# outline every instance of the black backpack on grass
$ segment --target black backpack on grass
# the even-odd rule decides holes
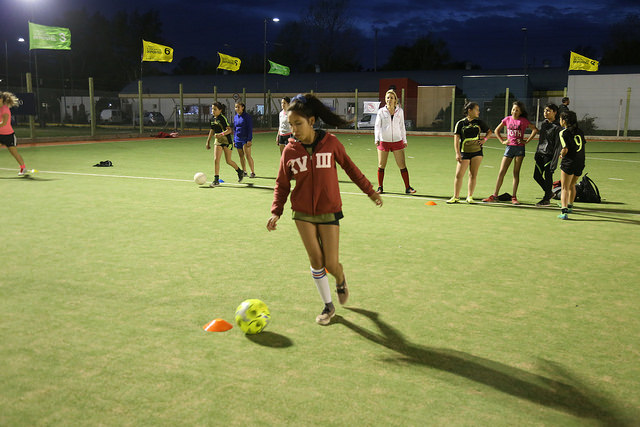
[[[601,203],[601,198],[598,187],[596,185],[593,180],[592,180],[585,174],[581,180],[576,186],[576,202]]]

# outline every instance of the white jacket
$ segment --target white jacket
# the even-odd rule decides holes
[[[382,141],[387,142],[394,142],[403,141],[406,145],[406,131],[404,119],[404,111],[398,106],[396,106],[395,113],[392,120],[389,110],[384,106],[378,110],[375,125],[375,132],[374,132],[376,144]]]

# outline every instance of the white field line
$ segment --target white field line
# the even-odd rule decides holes
[[[193,179],[166,178],[120,175],[99,174],[87,173],[52,171],[44,171],[38,170],[38,173],[58,174],[67,175],[114,178],[131,179],[176,182],[186,182],[193,183]],[[448,198],[428,197],[384,193],[383,198],[404,199],[411,199],[415,201],[423,202],[429,200],[436,200],[444,202]],[[256,185],[252,183],[231,183],[223,182],[220,187],[244,187],[251,186],[256,188],[273,189],[273,186]],[[341,191],[339,194],[357,196],[366,196],[366,193],[358,192]],[[541,208],[534,205],[518,205],[513,208],[530,208],[542,210],[547,209],[553,209],[553,207],[549,208]],[[494,203],[475,202],[478,205],[489,205]],[[15,168],[0,168],[0,170],[15,171]],[[595,212],[606,213],[606,211],[590,210],[588,212]],[[510,206],[505,203],[495,203],[504,206]],[[460,203],[456,205],[464,205],[467,203]],[[573,208],[577,211],[580,211],[580,208]],[[629,213],[632,215],[637,215],[639,214]]]

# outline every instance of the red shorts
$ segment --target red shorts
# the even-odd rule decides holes
[[[389,142],[381,141],[377,147],[378,150],[387,152],[391,151],[391,152],[400,150],[405,148],[405,142],[401,140],[402,141],[393,142]]]

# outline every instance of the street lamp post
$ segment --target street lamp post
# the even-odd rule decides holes
[[[264,47],[263,70],[263,117],[267,118],[266,117],[267,111],[267,102],[266,91],[267,93],[266,84],[266,77],[267,73],[266,69],[267,55],[267,18],[264,18]],[[272,22],[279,22],[279,18],[272,18]],[[266,124],[266,119],[265,122]]]
[[[523,65],[524,73],[526,76],[528,71],[527,56],[527,50],[528,46],[527,39],[527,28],[522,26],[521,31],[523,32],[524,36],[524,44],[523,61]]]
[[[8,62],[9,64],[8,57],[8,43],[6,39],[4,40],[5,48],[5,70],[6,86],[7,92],[9,89],[9,71]]]

